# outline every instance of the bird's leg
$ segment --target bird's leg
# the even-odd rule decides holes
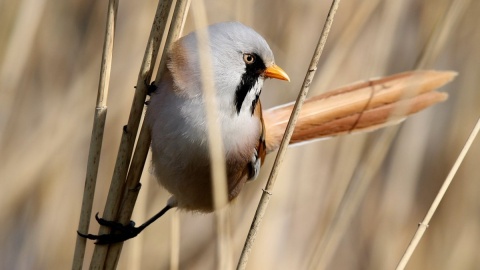
[[[169,210],[176,206],[168,203],[163,209],[140,226],[135,227],[135,222],[131,221],[126,225],[124,225],[118,222],[110,221],[98,217],[98,212],[95,216],[98,223],[103,226],[110,227],[113,231],[109,234],[96,235],[88,234],[84,234],[77,231],[79,236],[93,240],[96,240],[95,244],[103,245],[104,244],[111,244],[128,240],[135,237],[147,227],[159,218]]]

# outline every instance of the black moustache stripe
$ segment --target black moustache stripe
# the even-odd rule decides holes
[[[243,73],[241,81],[236,90],[235,95],[235,101],[234,101],[237,114],[239,114],[241,110],[242,106],[247,95],[253,88],[257,82],[261,74],[265,71],[266,67],[262,59],[256,54],[251,54],[255,56],[255,62],[251,64],[247,64],[245,69],[245,73]],[[258,97],[253,100],[251,110],[253,115],[254,109],[258,101]]]
[[[251,110],[251,114],[253,115],[257,104],[259,100],[260,92],[257,94],[256,95],[254,100],[252,100]]]

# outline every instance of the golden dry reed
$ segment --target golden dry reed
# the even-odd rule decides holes
[[[362,1],[342,1],[331,32],[311,88],[311,95],[328,91],[350,83],[412,70],[428,54],[421,70],[454,70],[459,74],[454,81],[439,90],[448,93],[448,100],[412,116],[404,121],[379,160],[376,173],[366,173],[366,162],[384,131],[341,136],[289,148],[279,174],[276,187],[248,262],[248,269],[306,269],[332,221],[346,192],[361,175],[371,175],[367,188],[357,203],[328,259],[328,269],[391,269],[395,268],[462,148],[480,114],[478,64],[480,60],[479,1],[469,1],[456,20],[450,20],[448,14],[457,12],[452,0]],[[82,200],[97,91],[107,8],[105,1],[6,1],[0,11],[0,180],[3,186],[0,192],[0,269],[61,269],[71,267]],[[208,23],[237,20],[251,26],[266,38],[275,54],[277,63],[291,76],[290,85],[267,80],[261,96],[264,109],[293,101],[300,86],[330,5],[327,1],[228,1],[205,1]],[[479,171],[480,145],[474,141],[427,230],[408,263],[408,269],[475,269],[480,267],[477,251],[480,247]],[[120,1],[117,22],[108,100],[108,110],[94,200],[92,210],[102,215],[120,143],[123,125],[127,124],[140,68],[157,6],[157,1]],[[214,216],[177,212],[179,218],[178,269],[215,269],[217,244]],[[232,257],[235,262],[239,257],[260,196],[273,161],[271,153],[258,180],[249,184],[230,208]],[[171,224],[172,211],[143,232],[140,257],[142,269],[168,269],[170,264]],[[149,189],[142,189],[138,196],[147,201],[146,209],[134,208],[150,216],[163,206],[168,197],[165,191],[152,182]],[[118,260],[117,269],[127,269],[134,239],[125,243],[124,251]],[[437,31],[443,42],[440,48],[427,46]],[[88,266],[95,246],[87,242],[84,266]],[[193,18],[190,13],[186,18],[184,34],[194,30]],[[91,221],[89,233],[98,233],[98,224]],[[141,183],[153,181],[148,173],[143,173]],[[146,172],[152,167],[147,159]]]

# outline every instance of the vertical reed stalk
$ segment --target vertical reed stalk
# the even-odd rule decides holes
[[[215,84],[213,78],[214,74],[207,28],[208,23],[207,21],[204,1],[198,0],[193,2],[192,13],[195,25],[198,42],[198,50],[205,53],[199,53],[201,77],[202,84],[204,105],[208,130],[208,139],[211,164],[213,202],[216,210],[215,215],[217,237],[216,254],[216,268],[223,270],[232,269],[232,257],[231,240],[229,236],[228,222],[227,221],[228,216],[225,209],[219,209],[228,203],[227,192],[227,184],[226,167],[223,144],[219,122],[218,106],[216,96]]]
[[[145,246],[145,239],[147,238],[145,234],[140,234],[135,237],[135,241],[131,241],[123,255],[128,264],[126,269],[143,269],[144,255],[146,249],[149,250]],[[133,220],[147,220],[147,210],[152,203],[153,197],[149,196],[148,192],[144,192],[144,196],[138,197],[136,205],[137,210],[135,215],[132,214]],[[149,190],[151,185],[156,183],[152,183],[152,181],[145,181],[142,185],[143,190]],[[148,168],[144,167],[143,174],[148,176]],[[152,158],[148,154],[147,159]]]
[[[14,112],[15,100],[20,91],[17,91],[24,74],[26,70],[31,63],[28,62],[32,50],[35,46],[35,37],[38,33],[38,29],[41,24],[47,2],[46,0],[24,0],[16,2],[20,2],[18,11],[14,16],[13,28],[6,37],[6,47],[0,59],[0,80],[1,88],[0,93],[2,98],[0,100],[0,132],[0,147],[2,147],[6,141],[4,137],[8,132],[3,132],[8,130],[10,125],[16,120]],[[2,0],[2,9],[6,9],[9,4]],[[9,25],[1,25],[7,29]]]
[[[183,30],[184,25],[190,4],[190,0],[177,0],[175,7],[174,13],[172,17],[172,22],[171,22],[163,53],[158,68],[156,76],[155,81],[160,81],[165,71],[166,67],[167,54],[165,52],[167,52],[171,44],[179,38]]]
[[[341,241],[343,236],[367,191],[370,186],[375,175],[389,149],[391,143],[397,132],[398,127],[393,127],[383,132],[380,136],[373,148],[365,150],[361,161],[356,168],[354,173],[348,181],[347,188],[344,192],[340,202],[335,203],[332,210],[334,214],[329,220],[325,229],[308,259],[308,269],[326,269]],[[391,29],[395,29],[399,24],[402,11],[406,8],[406,4],[399,2],[391,2],[384,7],[383,16],[388,18],[388,22],[380,26],[377,31],[382,40],[378,40],[375,44],[377,49],[375,50],[378,57],[373,59],[369,69],[383,72],[392,47]],[[390,114],[388,122],[398,120],[406,115],[408,109],[408,105],[400,105],[399,103],[395,105],[394,112]],[[406,87],[402,96],[406,99],[407,93],[417,88],[410,87]],[[414,81],[414,77],[410,80]]]
[[[170,257],[170,270],[178,270],[179,268],[179,259],[180,249],[179,245],[180,241],[180,220],[179,213],[177,212],[173,212],[171,216],[171,231],[170,238],[171,236]]]
[[[150,133],[147,126],[143,123],[132,160],[130,168],[126,177],[126,181],[122,190],[124,196],[120,207],[118,207],[119,214],[118,221],[124,224],[128,223],[131,217],[133,210],[140,188],[140,178],[143,170],[151,140]],[[174,12],[167,37],[156,77],[158,82],[161,77],[160,72],[164,72],[166,65],[166,54],[172,42],[179,38],[184,24],[190,1],[188,0],[177,0]],[[123,246],[123,242],[112,244],[108,251],[105,262],[105,269],[115,269]],[[166,6],[160,8],[161,2],[157,10],[157,14],[164,14],[161,16],[157,16],[151,30],[157,32],[165,29],[168,12],[171,6],[171,3],[168,4],[168,10]],[[165,32],[161,31],[162,36],[157,39],[155,44],[159,46]],[[161,26],[157,27],[157,19],[161,19]],[[143,104],[145,100],[145,95],[141,105],[143,111]],[[153,63],[151,67],[153,71]],[[161,8],[161,13],[158,13]]]
[[[110,220],[115,220],[125,188],[125,180],[137,132],[143,109],[147,91],[148,83],[151,79],[151,77],[161,41],[163,36],[163,29],[165,29],[172,1],[163,1],[159,3],[142,64],[139,74],[135,93],[127,125],[124,128],[122,135],[121,142],[106,204],[103,214],[103,218]],[[103,268],[106,261],[109,245],[97,245],[95,248],[90,268],[95,269]],[[101,226],[98,234],[103,234],[108,233],[111,229]]]
[[[444,20],[439,23],[434,30],[432,37],[426,45],[418,62],[416,63],[417,67],[422,67],[429,63],[434,59],[436,59],[452,32],[455,26],[465,12],[471,0],[458,0],[452,2],[448,10]],[[396,268],[398,270],[403,270],[411,257],[428,226],[431,219],[457,171],[477,133],[480,126],[480,119],[479,119],[451,170],[434,200],[423,221],[418,224],[418,228],[406,250],[399,262]]]
[[[477,122],[459,155],[441,187],[422,222],[418,224],[418,228],[405,252],[397,265],[396,270],[403,270],[411,257],[422,237],[429,225],[429,223],[440,203],[443,198],[457,171],[469,150],[480,129],[480,118],[478,118]]]
[[[237,269],[245,269],[248,261],[248,257],[252,247],[261,222],[266,210],[275,182],[279,170],[279,166],[282,162],[286,152],[287,147],[292,136],[296,122],[298,118],[299,112],[307,95],[312,81],[316,72],[318,63],[328,36],[336,11],[337,11],[340,0],[333,0],[323,28],[310,64],[300,91],[296,101],[280,146],[265,188],[263,192],[249,231],[248,235],[237,266]]]
[[[389,146],[395,136],[398,126],[387,130],[379,137],[375,146],[372,150],[368,152],[366,157],[362,158],[365,162],[357,167],[356,174],[353,176],[337,210],[332,220],[325,231],[325,235],[315,249],[314,256],[310,258],[308,269],[328,269],[327,267],[341,240],[343,235],[347,228],[362,199],[378,169],[386,154]]]
[[[415,63],[416,68],[422,68],[428,65],[432,60],[437,58],[442,49],[444,48],[446,43],[454,28],[465,13],[469,4],[471,0],[455,0],[451,2],[444,19],[439,22],[435,27],[431,36],[427,44],[424,48],[416,64]]]
[[[357,173],[355,182],[351,183],[346,194],[344,196],[332,221],[329,223],[324,236],[315,249],[314,256],[310,258],[309,269],[325,269],[330,261],[344,234],[346,229],[370,183],[372,178],[380,166],[381,162],[385,156],[390,145],[399,128],[400,127],[394,127],[383,132],[377,142],[375,147],[367,155],[366,162],[363,169]],[[450,25],[457,21],[462,9],[452,7],[449,11],[445,19],[441,21],[434,31],[423,51],[418,58],[415,68],[423,68],[437,57],[441,49],[445,44],[446,38],[449,34],[451,29]],[[406,110],[405,106],[398,106],[394,113],[392,113],[392,117],[396,117],[404,115]],[[414,89],[407,89],[403,97],[408,97]]]
[[[92,133],[88,158],[87,170],[84,189],[80,218],[78,227],[78,231],[84,234],[88,232],[94,196],[98,171],[106,117],[107,111],[107,100],[113,54],[113,50],[115,31],[115,27],[118,5],[118,0],[111,0],[108,5],[107,22],[101,64],[100,76],[96,103]],[[74,255],[72,269],[82,269],[86,244],[86,239],[77,235]]]

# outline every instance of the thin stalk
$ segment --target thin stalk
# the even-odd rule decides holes
[[[444,19],[435,28],[431,38],[425,48],[418,62],[416,63],[417,67],[423,67],[434,59],[436,59],[444,46],[455,26],[465,12],[471,0],[459,0],[457,1],[453,1],[448,9]],[[478,132],[479,123],[477,120],[477,123],[462,151],[456,161],[430,208],[426,216],[422,222],[418,224],[418,228],[405,252],[399,262],[396,268],[397,270],[404,269],[411,257],[424,233],[428,227],[429,222],[450,184],[459,166],[463,159],[462,154],[465,155],[468,150],[467,146],[470,139],[473,140]]]
[[[403,255],[396,268],[396,270],[403,270],[411,257],[422,237],[429,225],[429,223],[439,205],[459,168],[478,133],[480,130],[480,118],[479,118],[459,155],[441,187],[422,222],[418,224],[418,228],[404,254]]]
[[[275,182],[279,170],[279,166],[283,161],[287,147],[292,136],[296,122],[298,118],[299,112],[307,95],[312,81],[316,72],[318,63],[331,28],[336,11],[337,11],[340,0],[333,0],[324,26],[311,61],[291,115],[284,135],[281,143],[268,180],[265,189],[264,189],[258,206],[241,255],[236,269],[245,269],[248,261],[248,257],[251,250],[261,222],[265,213]]]
[[[367,162],[357,178],[358,183],[351,182],[348,192],[342,199],[341,204],[332,221],[327,227],[324,238],[319,243],[314,254],[318,254],[309,261],[309,269],[325,269],[328,265],[346,230],[354,214],[374,175],[377,171],[391,143],[399,128],[394,127],[381,134],[374,149],[368,153]],[[458,7],[454,7],[452,2],[452,7],[447,14],[445,19],[441,21],[430,38],[423,51],[418,58],[415,68],[423,68],[437,57],[441,49],[444,45],[452,29],[449,25],[454,24],[458,19],[462,9]],[[407,107],[402,105],[397,107],[396,111],[391,114],[393,118],[400,117],[406,113]],[[414,89],[413,87],[409,90],[405,90],[404,98],[411,96]]]
[[[123,198],[121,206],[117,209],[118,215],[117,220],[124,224],[128,223],[131,217],[133,210],[140,188],[140,179],[144,166],[150,143],[150,133],[147,126],[143,124],[141,130],[132,160],[131,166],[122,189]],[[173,1],[168,1],[168,3],[164,2],[159,2],[156,15],[152,27],[150,40],[153,40],[155,47],[155,52],[158,52],[160,44],[164,36],[169,14]],[[184,19],[187,8],[188,1],[176,1],[175,9],[170,26],[170,31],[167,38],[162,55],[162,61],[170,45],[169,38],[172,34],[172,28],[179,22],[183,24]],[[111,245],[107,253],[104,267],[108,269],[116,268],[121,252],[123,246],[123,242]],[[145,81],[149,82],[150,80],[157,54],[156,53],[154,58],[150,62],[149,76]],[[139,118],[143,110],[146,94],[146,87],[142,93],[142,103],[137,105],[141,108]],[[178,38],[180,32],[175,32],[174,37]],[[166,65],[161,62],[160,66]],[[148,44],[147,51],[150,46]],[[139,84],[141,80],[139,76]]]
[[[179,268],[180,245],[180,220],[179,213],[175,211],[174,211],[171,216],[171,233],[170,235],[171,239],[170,244],[171,242],[170,251],[170,270],[178,270]]]
[[[366,162],[357,167],[357,172],[351,180],[348,187],[334,216],[325,231],[325,235],[319,243],[315,250],[314,254],[318,254],[318,256],[311,256],[308,269],[326,269],[342,238],[349,225],[352,218],[356,212],[361,201],[383,160],[388,151],[389,147],[397,132],[398,126],[387,130],[378,138],[374,148],[368,152],[367,156],[362,159]]]
[[[132,159],[132,168],[136,168],[130,170],[128,175],[121,206],[118,211],[120,211],[118,221],[123,224],[126,224],[130,221],[137,198],[141,187],[140,180],[148,152],[150,139],[150,133],[146,125],[143,125],[138,139],[139,142],[149,142],[147,143],[137,143],[136,150]],[[105,269],[112,269],[116,268],[123,246],[123,242],[119,242],[111,245],[108,251],[105,262]]]
[[[350,56],[349,52],[353,49],[354,44],[361,35],[365,32],[364,29],[366,24],[372,17],[373,12],[377,9],[381,1],[379,0],[371,0],[369,1],[362,1],[349,19],[349,22],[343,29],[335,43],[332,53],[328,54],[322,61],[322,65],[329,68],[323,69],[321,74],[318,74],[317,78],[312,87],[311,94],[317,94],[327,90],[326,86],[330,86],[336,74],[341,73],[345,59]]]
[[[0,131],[7,131],[13,122],[17,121],[14,107],[17,105],[15,101],[21,92],[18,88],[22,79],[23,79],[27,69],[31,63],[29,63],[29,58],[33,50],[37,44],[35,38],[38,34],[38,29],[41,24],[47,2],[46,0],[24,0],[19,3],[18,11],[14,16],[13,29],[9,32],[4,53],[2,52],[4,57],[0,64],[0,83],[1,87],[0,91],[1,95],[0,104]],[[7,141],[5,136],[9,132],[0,132],[0,147],[5,146]],[[4,10],[7,4],[1,5]],[[8,28],[4,25],[1,26]],[[0,151],[4,150],[0,148]]]
[[[108,5],[106,29],[101,62],[100,76],[99,81],[92,133],[91,137],[87,168],[80,218],[78,227],[78,231],[84,233],[88,233],[89,226],[92,209],[95,190],[104,131],[107,111],[107,100],[113,54],[113,50],[116,18],[117,16],[118,0],[111,0]],[[72,269],[82,269],[85,252],[86,243],[86,239],[77,235],[76,243],[72,266]]]
[[[140,179],[149,149],[151,138],[148,126],[143,123],[132,160],[131,166],[127,177],[125,195],[119,216],[119,222],[127,222],[130,220],[134,205],[135,205],[136,197],[140,188]],[[175,11],[172,18],[173,18],[170,26],[169,37],[166,42],[162,56],[165,55],[172,42],[176,40],[180,36],[188,9],[189,4],[189,0],[181,0],[176,2]],[[159,71],[161,66],[166,66],[166,62],[160,62]]]
[[[227,203],[226,167],[224,154],[223,143],[220,127],[218,123],[219,118],[215,86],[213,79],[213,67],[211,59],[211,53],[208,35],[206,12],[203,0],[193,1],[192,13],[196,29],[196,34],[198,42],[198,50],[205,53],[199,53],[200,67],[204,105],[205,109],[208,131],[209,151],[211,156],[214,204],[217,210]]]
[[[143,123],[136,147],[126,182],[123,189],[124,197],[120,210],[118,221],[124,224],[128,223],[131,217],[136,200],[141,187],[140,182],[141,174],[143,170],[151,140],[150,133],[147,126]],[[179,38],[182,31],[189,5],[190,0],[177,0],[176,3],[174,12],[167,37],[157,75],[157,82],[160,78],[159,74],[166,66],[166,53],[172,42]],[[123,242],[112,245],[109,249],[105,263],[105,268],[108,269],[116,268],[123,245]],[[154,25],[151,29],[164,29],[165,25],[163,25],[163,28],[159,28]],[[166,21],[168,16],[168,12],[164,13]],[[158,40],[161,41],[163,36]]]
[[[328,224],[323,237],[314,250],[313,256],[311,256],[307,269],[328,269],[328,266],[352,220],[374,177],[388,152],[390,146],[398,131],[399,125],[384,131],[376,140],[374,147],[368,151],[364,158],[362,158],[363,163],[357,166],[355,174],[352,178],[347,189],[340,202],[331,221]],[[407,82],[399,101],[394,103],[394,108],[389,114],[389,121],[395,121],[408,115],[408,111],[412,105],[406,98],[411,96],[421,87],[413,83],[417,78],[412,73],[411,84]]]
[[[344,183],[345,189],[340,201],[334,204],[332,210],[333,216],[328,218],[327,225],[308,260],[308,269],[326,269],[341,242],[344,233],[348,230],[350,223],[381,164],[389,149],[391,143],[397,132],[398,127],[394,127],[383,132],[375,145],[372,149],[365,149],[361,161],[355,169],[351,178]],[[377,57],[373,59],[369,66],[370,71],[380,72],[384,72],[388,57],[391,53],[393,39],[391,34],[393,29],[397,28],[399,24],[402,12],[406,7],[405,3],[392,1],[385,4],[381,13],[383,18],[388,18],[388,22],[381,25],[377,28],[378,35],[375,44]],[[416,80],[414,73],[406,82],[399,99],[405,101],[392,103],[392,110],[386,113],[388,118],[387,122],[395,123],[407,116],[409,109],[415,107],[407,101],[419,87],[414,84]],[[366,116],[366,108],[359,113],[363,116]]]
[[[177,0],[174,12],[165,44],[164,52],[167,52],[171,44],[178,39],[181,33],[182,33],[190,3],[190,0]],[[163,53],[160,62],[157,72],[155,80],[156,82],[160,81],[166,68],[167,53]]]
[[[143,269],[143,254],[145,253],[145,249],[149,249],[143,244],[145,244],[146,234],[140,234],[135,237],[135,241],[131,241],[130,245],[127,246],[127,249],[123,251],[124,256],[127,263],[126,269]],[[147,216],[147,210],[152,203],[153,198],[148,193],[143,196],[138,197],[136,205],[136,215],[132,215],[133,220],[146,220],[150,217]],[[143,190],[149,190],[152,183],[152,181],[145,181],[142,185]],[[144,167],[143,174],[148,175],[148,168]],[[147,159],[151,158],[151,156],[147,156]]]
[[[448,40],[452,31],[454,30],[456,25],[463,16],[471,0],[456,0],[458,1],[453,1],[447,10],[445,17],[445,19],[441,20],[435,27],[433,31],[432,35],[427,44],[422,52],[420,57],[415,65],[418,69],[427,66],[432,60],[437,58],[443,48]]]
[[[223,144],[220,126],[218,123],[219,116],[215,85],[213,78],[213,66],[207,28],[208,24],[206,14],[204,2],[200,0],[192,2],[192,13],[195,26],[197,30],[198,50],[202,52],[199,56],[204,106],[206,115],[206,120],[208,131],[208,142],[211,162],[212,188],[214,207],[217,211],[215,212],[216,230],[217,234],[216,257],[216,269],[233,269],[232,258],[231,240],[229,236],[228,222],[227,221],[228,216],[225,209],[219,209],[228,203],[227,190],[227,184],[226,167]]]
[[[115,220],[125,188],[125,180],[137,132],[143,109],[147,91],[148,83],[151,79],[160,44],[163,36],[163,30],[166,24],[172,1],[163,1],[159,3],[150,35],[139,74],[135,93],[131,108],[128,124],[124,127],[118,154],[106,204],[103,214],[103,218],[110,220]],[[103,268],[107,256],[109,245],[96,245],[90,266],[90,268],[95,269]],[[100,227],[99,234],[109,233],[110,229],[104,226]]]

